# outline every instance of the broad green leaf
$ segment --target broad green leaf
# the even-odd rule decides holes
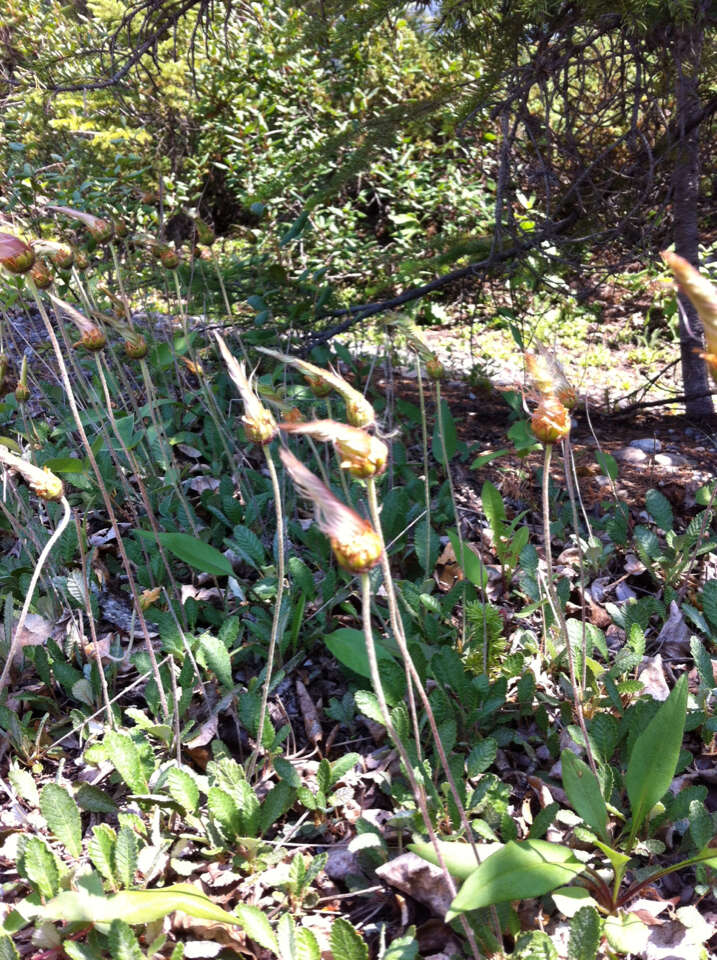
[[[50,830],[56,838],[62,842],[72,857],[78,858],[82,852],[82,841],[80,813],[76,803],[67,790],[56,783],[48,783],[42,790],[40,796],[40,808]]]
[[[333,923],[330,936],[330,945],[334,960],[368,960],[368,948],[362,937],[349,921],[339,917]]]
[[[660,706],[653,718],[635,741],[628,764],[625,780],[633,817],[630,838],[632,840],[657,802],[663,797],[669,788],[675,773],[680,752],[686,715],[687,693],[687,676],[683,673],[668,698]]]
[[[23,872],[27,879],[34,883],[43,898],[50,898],[58,892],[59,882],[59,870],[57,861],[54,854],[47,845],[44,840],[37,836],[33,836],[28,839],[23,851],[22,860]]]
[[[261,804],[259,819],[259,833],[262,835],[275,825],[293,804],[296,796],[295,790],[287,781],[282,780],[268,791]]]
[[[321,952],[317,939],[310,929],[301,926],[296,933],[297,960],[320,960]]]
[[[711,658],[710,657],[698,637],[692,636],[690,640],[690,650],[701,681],[706,688],[710,690],[716,686]]]
[[[278,944],[278,953],[282,960],[296,960],[297,956],[296,931],[296,927],[292,915],[288,913],[284,913],[280,918],[277,927],[276,936]]]
[[[231,661],[229,653],[225,645],[216,637],[205,633],[200,636],[199,642],[208,666],[226,689],[231,690],[234,686],[231,667]]]
[[[558,952],[550,937],[542,931],[530,931],[522,934],[517,938],[514,951],[511,955],[511,960],[558,960]]]
[[[662,493],[654,489],[651,489],[646,492],[645,505],[647,510],[659,528],[664,532],[672,530],[674,521],[672,509],[670,503]]]
[[[526,840],[509,842],[480,865],[466,880],[452,904],[446,919],[452,919],[462,912],[489,906],[506,901],[524,899],[541,896],[560,886],[567,884],[585,870],[585,865],[576,859],[572,851],[567,847],[540,840]]]
[[[717,580],[712,579],[706,581],[702,589],[701,598],[703,611],[712,628],[717,630]]]
[[[235,925],[240,922],[238,918],[214,904],[202,891],[189,884],[177,884],[161,889],[123,891],[108,897],[102,897],[90,894],[83,890],[63,892],[45,905],[32,907],[32,914],[42,920],[87,923],[110,923],[117,918],[131,925],[151,923],[179,910],[195,918]]]
[[[559,888],[559,889],[552,892],[551,896],[557,908],[565,917],[572,918],[581,909],[586,906],[597,908],[597,903],[587,889],[577,886]]]
[[[251,905],[239,904],[236,909],[237,920],[241,924],[249,938],[262,947],[272,951],[275,955],[280,956],[278,942],[265,913],[260,909]]]
[[[240,833],[240,825],[239,812],[233,798],[226,792],[218,787],[211,787],[208,792],[207,803],[209,811],[212,817],[218,824],[229,841]]]
[[[116,840],[116,831],[107,824],[100,824],[93,827],[93,836],[88,845],[88,854],[92,863],[102,876],[114,886],[116,884],[114,870],[114,851]]]
[[[343,778],[343,776],[359,763],[361,759],[360,755],[356,753],[349,753],[331,763],[330,774],[330,782],[329,786],[333,786]]]
[[[0,935],[0,960],[20,960],[19,954],[16,949],[10,937],[5,935]]]
[[[324,637],[326,645],[335,658],[342,664],[361,676],[370,679],[370,670],[363,631],[351,628],[341,628]],[[393,706],[402,698],[403,688],[391,681],[394,675],[390,669],[398,666],[390,652],[379,642],[374,639],[376,653],[385,687],[384,691],[388,704]],[[385,668],[387,676],[383,676]]]
[[[622,954],[631,954],[642,955],[646,945],[649,934],[649,927],[633,913],[620,913],[606,918],[604,926],[604,932],[612,949]]]
[[[257,797],[250,785],[247,781],[241,781],[237,785],[234,797],[239,817],[239,830],[243,835],[252,836],[258,835],[259,827],[260,804]]]
[[[598,463],[604,475],[614,482],[617,478],[619,469],[617,461],[611,454],[600,451],[596,451],[595,456]]]
[[[357,710],[362,714],[377,723],[383,724],[383,719],[376,695],[372,692],[367,690],[358,690],[354,695],[354,700]]]
[[[106,735],[103,742],[107,755],[122,779],[132,792],[136,794],[148,794],[148,784],[142,766],[138,749],[134,742],[128,735],[113,731],[109,731]]]
[[[598,782],[591,769],[570,750],[564,750],[561,755],[561,761],[563,785],[568,797],[570,804],[587,825],[591,827],[603,840],[607,840],[607,808]]]
[[[18,794],[32,806],[36,808],[39,807],[39,795],[35,779],[29,771],[20,767],[13,761],[10,766],[8,773],[8,780]]]
[[[254,532],[248,527],[242,525],[238,525],[233,528],[233,538],[232,546],[238,548],[238,552],[242,555],[244,560],[251,566],[258,570],[266,561],[265,551],[261,542]]]
[[[572,960],[595,960],[602,935],[602,923],[597,911],[593,906],[582,906],[570,921],[570,933],[568,955]]]
[[[233,570],[230,562],[218,549],[186,533],[166,532],[156,533],[136,528],[135,533],[155,543],[157,537],[160,543],[181,561],[198,570],[214,576],[233,576]]]
[[[495,760],[497,753],[497,743],[495,739],[489,737],[476,743],[470,752],[466,760],[466,772],[469,778],[474,778],[485,772]]]
[[[116,919],[111,922],[108,938],[112,960],[145,960],[137,940],[130,926],[122,920]]]
[[[483,510],[490,524],[492,529],[506,521],[505,507],[500,493],[494,485],[489,481],[485,481],[481,490],[481,499]]]
[[[184,770],[177,768],[173,768],[168,775],[167,784],[167,788],[170,795],[186,812],[192,813],[196,812],[199,800],[199,790],[195,781],[191,775]]]
[[[114,873],[120,886],[129,889],[134,883],[134,878],[137,868],[137,839],[132,829],[125,824],[119,830],[114,848]]]
[[[98,787],[88,784],[83,784],[78,788],[75,798],[80,809],[86,811],[96,813],[115,814],[117,810],[117,806],[108,794]]]
[[[438,841],[441,853],[449,873],[458,880],[465,880],[477,870],[476,854],[471,845],[467,843],[444,841]],[[417,854],[429,862],[438,865],[438,859],[432,843],[427,841],[417,840],[407,846],[409,850]],[[476,843],[476,850],[481,864],[499,850],[503,849],[503,843]]]

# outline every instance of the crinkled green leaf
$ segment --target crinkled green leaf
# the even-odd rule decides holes
[[[40,796],[40,809],[53,835],[64,844],[70,855],[76,858],[82,854],[82,841],[80,813],[76,803],[65,788],[55,783],[48,783],[42,790]]]

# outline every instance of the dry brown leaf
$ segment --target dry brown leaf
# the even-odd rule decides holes
[[[306,734],[309,740],[315,744],[321,740],[323,735],[318,711],[305,686],[300,679],[296,678],[295,686],[304,723]]]

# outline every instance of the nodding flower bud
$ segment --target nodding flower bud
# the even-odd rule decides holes
[[[310,388],[315,397],[322,398],[330,394],[333,388],[322,376],[313,374],[304,374],[304,379]]]
[[[383,441],[361,429],[329,420],[323,420],[304,423],[281,423],[279,428],[287,432],[307,435],[326,442],[332,442],[337,452],[341,457],[341,468],[348,469],[351,474],[360,478],[366,478],[380,475],[385,471],[388,457],[388,447]]]
[[[302,464],[290,451],[282,448],[279,452],[282,461],[298,491],[315,504],[318,526],[328,538],[337,561],[344,568],[352,573],[366,573],[381,560],[382,546],[380,538],[371,525],[339,500],[325,484]]]
[[[68,270],[72,268],[75,260],[75,256],[72,249],[65,247],[59,247],[51,251],[50,257],[54,265],[61,270]]]
[[[15,391],[15,396],[18,403],[26,403],[30,396],[30,392],[27,383],[27,357],[23,354],[20,376]]]
[[[0,445],[0,462],[14,469],[21,474],[31,488],[38,496],[47,501],[61,500],[64,496],[64,487],[62,481],[46,467],[41,469],[10,452],[4,445]]]
[[[124,343],[124,350],[126,355],[132,359],[142,359],[147,355],[148,349],[148,345],[146,340],[142,333],[132,332]]]
[[[129,235],[129,229],[126,223],[122,219],[114,218],[112,222],[114,233],[118,238],[123,239]]]
[[[75,209],[61,206],[48,205],[47,209],[59,213],[83,223],[86,227],[94,242],[98,244],[102,244],[112,239],[113,233],[113,226],[111,221],[96,216],[84,211],[79,211]]]
[[[566,408],[555,395],[545,395],[540,400],[531,418],[531,429],[536,438],[545,445],[553,444],[567,436],[570,431],[570,415]]]
[[[208,247],[214,243],[216,238],[213,230],[207,223],[200,219],[196,219],[194,223],[197,238],[200,243]]]
[[[103,349],[107,342],[107,338],[103,331],[95,325],[91,325],[83,332],[80,340],[74,344],[75,348],[82,346],[87,350],[91,352],[97,352]]]
[[[30,275],[36,287],[41,290],[49,288],[53,282],[53,278],[45,261],[37,259],[31,270]]]
[[[425,365],[426,367],[426,373],[431,380],[436,381],[442,380],[445,374],[445,369],[443,364],[434,353],[430,358],[426,359]]]
[[[162,265],[165,269],[172,270],[176,269],[178,267],[180,260],[178,253],[168,246],[165,250],[161,251],[159,258]]]
[[[346,417],[349,423],[356,427],[367,427],[375,422],[375,412],[371,404],[362,393],[353,387],[335,371],[322,369],[306,361],[267,348],[257,347],[260,351],[280,361],[297,367],[303,374],[317,376],[327,383],[344,398],[346,406]]]
[[[70,304],[50,293],[49,296],[54,305],[63,311],[77,327],[81,335],[81,339],[74,344],[75,349],[82,346],[89,351],[96,352],[102,349],[107,341],[105,333],[92,321]]]
[[[238,362],[229,351],[222,337],[217,334],[216,336],[219,347],[231,378],[240,394],[244,407],[245,412],[242,420],[247,438],[252,442],[262,445],[270,443],[277,436],[278,428],[274,416],[261,402],[253,387],[251,379],[247,378],[243,363]]]
[[[83,271],[89,267],[89,258],[85,251],[78,248],[75,248],[73,252],[75,260],[75,266],[78,270]]]
[[[0,264],[9,272],[15,274],[24,274],[31,269],[35,261],[35,254],[32,247],[27,243],[14,235],[0,232]]]

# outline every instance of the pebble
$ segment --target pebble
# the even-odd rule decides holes
[[[682,455],[671,453],[659,453],[655,455],[655,463],[662,466],[673,467],[680,467],[689,466],[689,460]]]
[[[649,454],[659,453],[662,449],[662,445],[660,441],[654,438],[639,438],[630,442],[629,447],[637,449]]]
[[[617,460],[629,463],[641,463],[647,460],[648,458],[647,454],[641,449],[630,446],[626,448],[621,449],[614,452],[614,456]]]

